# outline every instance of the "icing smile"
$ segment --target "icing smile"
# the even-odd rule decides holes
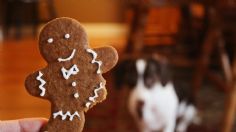
[[[64,58],[58,58],[58,61],[61,62],[67,61],[71,60],[74,56],[76,51],[76,49],[73,49],[73,50],[70,56],[66,58],[62,59]]]

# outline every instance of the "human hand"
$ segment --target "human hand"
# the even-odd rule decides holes
[[[41,118],[24,118],[26,119],[12,120],[4,121],[0,121],[0,132],[39,132],[42,127],[47,123],[47,119]]]

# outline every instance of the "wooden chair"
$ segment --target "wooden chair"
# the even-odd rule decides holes
[[[156,30],[154,30],[158,22],[151,22],[149,21],[154,21],[149,19],[150,14],[153,14],[151,9],[159,8],[160,6],[163,10],[163,7],[167,7],[167,8],[173,5],[175,4],[173,3],[164,3],[153,0],[139,0],[135,1],[131,1],[129,5],[129,7],[131,10],[133,14],[132,19],[130,25],[130,33],[128,38],[126,50],[125,52],[128,53],[133,52],[138,53],[142,51],[143,53],[145,47],[147,43],[145,41],[146,39],[151,38],[158,37],[160,41],[160,38],[166,38],[164,37],[172,38],[175,33],[173,32],[175,31],[166,31],[165,33]],[[147,25],[148,22],[148,24],[152,23],[152,27]],[[159,22],[160,23],[164,26],[163,23]],[[169,44],[171,43],[173,42],[169,42]],[[152,31],[148,30],[151,29]],[[169,10],[171,8],[167,9]]]
[[[225,90],[227,97],[225,104],[226,105],[222,124],[223,124],[221,132],[228,132],[232,131],[232,128],[235,116],[236,108],[236,94],[235,81],[236,77],[235,73],[236,67],[235,69],[236,61],[236,53],[234,56],[234,62],[233,66],[231,66],[229,57],[225,49],[226,44],[225,42],[226,40],[224,36],[224,30],[229,30],[233,31],[235,36],[236,29],[233,29],[235,25],[236,19],[236,5],[227,4],[225,5],[221,3],[214,7],[212,6],[209,7],[209,26],[204,43],[202,48],[201,57],[199,58],[193,82],[194,94],[198,94],[199,89],[201,86],[204,76],[206,75],[219,86]],[[222,67],[225,79],[223,80],[217,75],[213,73],[209,70],[209,66],[211,57],[214,48],[217,48],[221,62],[221,67]],[[233,41],[235,45],[236,41]]]

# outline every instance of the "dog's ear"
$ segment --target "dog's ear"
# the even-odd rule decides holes
[[[159,63],[155,60],[151,58],[149,58],[146,60],[147,64],[143,77],[145,85],[147,88],[151,88],[155,83],[158,79],[158,75],[161,73],[159,73],[160,69],[159,65],[156,63]]]
[[[131,87],[136,84],[137,75],[135,66],[135,60],[130,59],[127,59],[120,61],[114,70],[115,76],[115,84],[117,89],[120,89],[122,86],[127,85],[130,87]]]
[[[170,72],[170,67],[167,60],[165,59],[164,59],[160,61],[160,80],[162,85],[165,86],[166,86],[166,85],[170,80],[170,74],[171,70]]]
[[[115,88],[119,89],[120,88],[121,88],[123,81],[123,74],[125,70],[125,62],[123,61],[120,62],[120,60],[114,70],[114,78]]]
[[[157,71],[160,77],[161,78],[159,78],[162,85],[162,86],[166,86],[166,84],[170,81],[171,75],[171,68],[168,62],[168,59],[166,57],[155,54],[154,56],[153,54],[153,59],[154,59],[156,63],[156,67],[159,67],[158,71]]]

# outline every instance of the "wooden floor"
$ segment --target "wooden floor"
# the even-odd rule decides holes
[[[4,120],[5,119],[11,119],[27,117],[38,116],[44,116],[44,117],[48,116],[49,105],[46,101],[42,101],[36,98],[32,98],[26,91],[24,87],[24,80],[27,74],[45,65],[45,63],[40,56],[37,47],[37,40],[22,40],[20,41],[10,41],[4,42],[0,46],[0,119]]]
[[[46,65],[45,61],[42,58],[39,53],[37,39],[29,38],[30,39],[14,40],[7,40],[0,43],[0,120],[5,120],[21,118],[32,117],[49,117],[49,113],[50,107],[48,102],[31,96],[28,94],[24,87],[24,81],[26,76],[30,73]],[[100,29],[106,27],[106,25],[96,27],[96,25],[86,25],[86,28],[88,31],[90,45],[93,47],[104,45],[112,45],[121,51],[124,47],[126,35],[116,34],[123,26],[111,25],[107,26],[114,29],[119,29],[115,31],[109,30],[102,30]],[[96,35],[99,33],[101,35]]]

